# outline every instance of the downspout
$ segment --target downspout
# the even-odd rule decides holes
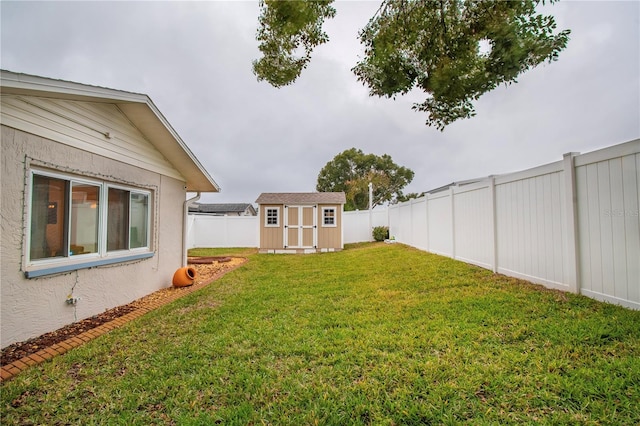
[[[199,200],[201,196],[201,192],[197,192],[195,197],[188,199],[184,202],[183,221],[183,232],[182,255],[182,267],[187,267],[187,244],[188,222],[188,213],[189,207]]]

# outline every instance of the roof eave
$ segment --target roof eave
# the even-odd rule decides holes
[[[92,102],[114,103],[130,121],[147,139],[176,169],[185,178],[185,189],[190,192],[220,192],[221,188],[210,175],[147,95],[66,81],[1,70],[1,94],[11,94],[26,95]]]

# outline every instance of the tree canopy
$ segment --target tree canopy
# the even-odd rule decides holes
[[[258,60],[253,61],[253,69],[259,80],[265,80],[275,87],[280,87],[290,84],[296,80],[310,60],[312,51],[315,47],[328,41],[328,35],[321,30],[324,19],[335,17],[335,9],[330,5],[334,0],[306,1],[294,1],[264,0],[260,2],[261,12],[259,19],[259,28],[256,38],[260,43],[259,48],[264,56]],[[304,53],[300,55],[302,49]]]
[[[369,203],[369,183],[373,183],[373,192],[372,207],[386,202],[394,203],[405,198],[401,190],[411,182],[414,176],[414,172],[408,168],[397,165],[387,153],[381,156],[371,154],[364,154],[362,150],[351,148],[337,155],[323,167],[319,173],[316,187],[316,191],[343,191],[346,195],[346,201],[345,210],[368,209]]]
[[[394,98],[415,89],[423,91],[427,96],[424,102],[414,104],[413,109],[427,113],[426,124],[442,130],[455,120],[472,117],[475,113],[473,102],[485,93],[502,84],[508,85],[516,82],[519,75],[546,61],[555,61],[568,42],[570,30],[557,32],[554,16],[537,14],[536,7],[546,0],[485,1],[481,0],[384,0],[376,13],[359,33],[361,42],[365,48],[364,57],[352,69],[358,80],[368,87],[371,96]],[[333,0],[315,1],[262,0],[257,38],[263,57],[253,63],[253,70],[259,80],[266,80],[276,88],[293,83],[310,61],[312,49],[329,40],[322,28],[325,19],[334,17],[336,12],[331,5]]]

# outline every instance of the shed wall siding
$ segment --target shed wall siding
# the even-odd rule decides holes
[[[97,154],[8,127],[3,124],[1,128],[2,233],[1,244],[2,259],[1,266],[1,347],[30,338],[102,312],[107,309],[128,303],[159,289],[171,286],[172,273],[182,265],[182,207],[185,197],[182,181],[107,158]],[[76,174],[147,189],[152,192],[152,247],[155,252],[153,257],[139,261],[78,270],[67,273],[26,280],[23,271],[23,249],[27,237],[25,233],[29,196],[26,192],[29,166],[47,167],[60,172]],[[65,303],[67,295],[72,293],[81,300],[73,307]]]
[[[125,116],[115,104],[64,100],[15,95],[2,95],[1,111],[2,123],[11,127],[115,160],[178,179],[185,180],[180,174]],[[109,137],[104,136],[107,132]]]
[[[269,249],[282,249],[284,245],[283,235],[284,207],[283,205],[264,205],[260,207],[260,248]],[[265,216],[267,208],[279,208],[279,223],[277,227],[265,227]]]
[[[317,244],[319,249],[342,249],[342,206],[338,205],[324,204],[319,204],[317,211],[318,219],[317,217],[318,229]],[[323,216],[322,207],[335,207],[336,211],[336,227],[323,227]]]

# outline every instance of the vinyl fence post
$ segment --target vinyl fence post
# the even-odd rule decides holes
[[[456,260],[456,250],[455,237],[456,235],[455,230],[456,226],[455,219],[455,213],[454,190],[454,186],[452,185],[449,190],[450,201],[451,213],[451,230],[452,246],[452,250],[451,257]]]
[[[564,184],[565,188],[565,209],[564,226],[566,230],[566,236],[567,240],[565,257],[566,283],[570,291],[574,293],[580,293],[579,258],[578,252],[579,246],[577,227],[577,198],[575,172],[575,164],[574,159],[580,153],[570,152],[563,155]]]
[[[489,243],[492,251],[491,254],[491,259],[492,271],[496,274],[498,267],[498,259],[497,252],[498,254],[497,239],[497,222],[496,201],[495,180],[495,176],[491,175],[488,179],[489,187],[489,201],[491,210],[490,239]]]
[[[372,211],[373,205],[372,207],[373,193],[373,185],[370,181],[368,185],[369,205],[369,210],[368,214],[369,218],[369,241],[373,241],[374,240],[373,235],[373,226],[372,215]]]
[[[424,194],[425,200],[425,212],[426,228],[425,226],[426,232],[426,251],[430,253],[430,240],[429,219],[429,203],[428,194]]]

